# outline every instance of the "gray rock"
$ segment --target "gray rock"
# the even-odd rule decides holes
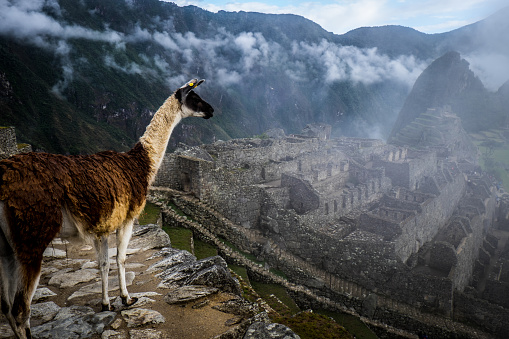
[[[107,330],[103,332],[101,336],[101,339],[127,339],[127,334],[123,332],[119,332],[114,330]]]
[[[42,287],[44,288],[37,288],[35,292],[32,300],[34,301],[32,302],[37,302],[37,301],[50,297],[58,295],[46,287]]]
[[[68,300],[78,297],[88,296],[94,294],[98,293],[102,293],[102,281],[97,282],[89,285],[84,286],[77,291],[75,291],[72,295],[68,297]],[[110,276],[109,281],[108,288],[109,286],[109,291],[113,291],[119,288],[118,276]],[[135,272],[126,272],[126,282],[127,286],[131,285],[135,277]]]
[[[223,291],[239,295],[241,294],[240,285],[239,283],[231,274],[224,259],[219,256],[203,259],[203,263],[206,265],[210,264],[210,266],[206,266],[192,275],[186,280],[186,284],[191,285],[198,285],[213,286],[218,288]]]
[[[100,334],[104,331],[104,327],[109,325],[114,319],[116,315],[114,312],[105,312],[95,313],[90,307],[75,306],[67,308],[63,308],[58,312],[53,321],[48,322],[32,329],[32,335],[36,338],[45,338],[74,339],[89,338],[96,334]]]
[[[163,271],[178,265],[185,264],[189,264],[193,263],[197,261],[196,257],[187,251],[180,250],[174,249],[165,249],[153,255],[153,257],[160,255],[165,257],[162,260],[156,263],[149,267],[148,272]]]
[[[282,139],[286,137],[284,130],[280,128],[274,128],[266,131],[265,133],[268,137],[276,139]]]
[[[57,314],[54,319],[54,320],[58,320],[62,319],[71,318],[76,316],[80,316],[91,315],[95,314],[94,310],[92,308],[84,306],[80,306],[74,305],[74,306],[62,308],[61,309]]]
[[[263,322],[256,322],[250,325],[243,338],[244,339],[300,339],[300,336],[294,333],[291,329],[284,325],[275,323],[268,324]]]
[[[65,273],[59,274],[54,274],[50,280],[49,280],[48,284],[53,286],[57,286],[61,288],[65,288],[72,287],[80,283],[87,282],[92,280],[98,278],[99,271],[96,269],[82,269],[72,272]]]
[[[168,234],[164,231],[157,225],[151,224],[140,226],[133,231],[133,236],[129,244],[129,247],[134,248],[139,248],[144,251],[150,249],[167,247],[171,246],[171,242]]]
[[[240,295],[240,284],[231,274],[224,259],[219,256],[207,258],[191,263],[185,263],[171,267],[162,272],[157,275],[161,280],[160,287],[174,288],[188,285],[204,285],[218,288],[222,291]]]
[[[218,292],[219,291],[217,288],[205,286],[182,286],[171,291],[164,297],[164,301],[170,304],[175,304],[180,303],[187,302],[199,299]]]
[[[138,299],[135,304],[134,304],[130,306],[125,306],[122,302],[122,300],[120,296],[116,297],[114,301],[110,304],[114,307],[115,310],[121,310],[127,308],[141,307],[144,306],[151,304],[155,302],[155,300],[144,296],[140,297],[137,297],[133,295],[130,296],[133,297],[139,298]]]
[[[132,308],[134,309],[125,310],[120,313],[126,322],[128,327],[136,327],[141,326],[147,324],[156,324],[165,322],[165,318],[158,312],[153,310],[148,309],[136,308]]]
[[[141,330],[131,330],[129,331],[130,339],[158,339],[163,338],[161,332],[153,329],[145,329]]]
[[[34,304],[31,305],[31,318],[39,319],[43,322],[46,322],[52,320],[59,311],[62,308],[55,303],[51,301],[50,302],[46,302]]]
[[[246,300],[241,298],[236,298],[225,301],[218,305],[211,307],[222,312],[241,316],[246,317],[251,317],[258,313],[259,309],[257,305]]]
[[[67,254],[66,251],[61,250],[50,246],[51,247],[47,247],[43,254],[44,257],[55,258],[66,258]]]

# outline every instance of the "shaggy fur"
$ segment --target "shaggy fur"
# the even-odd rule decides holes
[[[165,152],[168,141],[173,129],[183,117],[194,116],[210,118],[214,109],[191,90],[203,82],[193,79],[170,96],[157,112],[138,143],[127,153],[108,151],[86,156],[66,156],[43,153],[31,153],[16,155],[0,162],[0,264],[2,279],[1,308],[18,338],[31,338],[29,326],[30,303],[39,279],[43,252],[52,240],[61,232],[60,236],[71,235],[77,232],[83,237],[92,239],[96,248],[103,287],[103,309],[110,309],[108,294],[108,281],[109,261],[107,255],[108,245],[107,238],[112,232],[117,231],[117,259],[122,300],[128,305],[137,301],[130,298],[126,289],[124,261],[134,219],[138,216],[144,207],[148,188],[154,179]]]

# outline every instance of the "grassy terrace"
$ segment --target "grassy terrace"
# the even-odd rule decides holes
[[[483,170],[494,175],[498,181],[502,182],[505,190],[509,192],[509,146],[506,140],[501,135],[503,131],[501,130],[489,130],[478,133],[471,134],[474,144],[479,148],[480,160],[479,158],[480,164]],[[489,147],[490,143],[497,146],[491,148]]]

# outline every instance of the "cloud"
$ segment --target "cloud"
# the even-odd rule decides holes
[[[509,56],[501,54],[497,54],[493,53],[489,54],[483,54],[475,53],[477,54],[472,54],[462,57],[469,62],[470,68],[474,73],[483,83],[487,89],[494,92],[498,90],[509,78]]]
[[[218,69],[216,74],[217,80],[220,83],[227,86],[230,86],[234,84],[240,83],[241,79],[242,81],[242,76],[236,71],[228,71],[228,70],[224,68],[219,68],[221,69]]]
[[[153,52],[139,52],[140,59],[137,63],[128,61],[120,63],[111,53],[103,57],[104,65],[120,72],[161,78],[173,87],[180,78],[201,74],[205,77],[214,79],[224,86],[239,83],[243,77],[259,77],[260,71],[275,68],[285,73],[294,81],[313,81],[318,78],[328,83],[347,81],[369,85],[389,80],[399,82],[411,86],[417,77],[425,67],[424,63],[411,56],[400,56],[394,59],[382,54],[375,49],[362,49],[351,46],[341,46],[325,40],[314,44],[294,42],[289,51],[275,42],[268,40],[261,32],[241,32],[235,35],[224,28],[218,29],[214,36],[201,37],[192,32],[180,33],[175,31],[172,20],[163,21],[159,18],[155,18],[149,27],[143,27],[138,22],[129,32],[119,32],[106,27],[102,30],[95,30],[77,25],[72,25],[59,18],[60,8],[55,0],[0,0],[0,34],[17,38],[30,44],[50,50],[62,61],[62,78],[53,88],[53,92],[61,94],[72,80],[75,68],[71,59],[72,45],[71,39],[82,39],[109,43],[120,52],[130,45],[141,43],[153,44],[160,47]],[[361,2],[349,3],[343,7],[334,9],[347,14],[352,11],[360,11],[362,7],[371,8],[364,13],[367,18],[375,14],[381,3],[370,0],[362,0]],[[176,60],[181,64],[176,69],[170,69]],[[53,12],[53,16],[45,15],[43,9]],[[307,7],[311,14],[311,4],[302,4]],[[329,10],[333,14],[333,6]]]
[[[64,40],[59,40],[56,48],[55,53],[60,56],[62,67],[61,65],[63,79],[60,80],[52,87],[51,92],[59,97],[63,98],[62,91],[72,82],[74,75],[74,68],[69,56],[71,48]]]
[[[387,55],[379,54],[376,48],[363,49],[352,46],[342,46],[323,40],[319,44],[295,43],[292,50],[295,57],[304,62],[309,61],[314,62],[313,67],[321,72],[325,81],[329,83],[340,81],[351,81],[368,85],[388,80],[402,83],[408,86],[412,86],[416,79],[426,66],[425,62],[417,60],[414,56],[400,56],[394,59],[390,59]],[[301,66],[297,65],[297,69]]]
[[[49,38],[63,39],[80,38],[98,41],[103,41],[115,44],[122,44],[123,37],[121,33],[112,30],[98,31],[85,28],[81,26],[61,24],[53,18],[42,12],[43,8],[49,7],[56,11],[60,11],[58,4],[53,1],[34,0],[16,1],[0,0],[0,34],[6,36],[14,37],[35,44],[39,47],[47,47]]]
[[[128,74],[142,74],[146,72],[147,71],[143,69],[143,67],[133,62],[129,62],[125,65],[121,65],[116,62],[114,57],[108,54],[104,56],[104,62],[106,66],[122,72]]]

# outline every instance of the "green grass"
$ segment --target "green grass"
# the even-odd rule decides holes
[[[354,316],[345,313],[339,312],[335,312],[323,310],[319,310],[316,312],[327,316],[333,318],[336,322],[344,327],[358,339],[376,339],[377,337],[360,319]]]
[[[169,236],[171,241],[171,247],[192,252],[191,245],[192,231],[188,229],[180,227],[163,227],[163,230],[165,230]]]
[[[218,254],[216,247],[200,240],[195,239],[194,242],[195,255],[197,259],[202,259],[210,257],[215,256]]]
[[[354,338],[348,331],[337,323],[332,319],[324,315],[306,311],[291,317],[285,317],[275,318],[276,321],[289,327],[298,335],[303,339],[347,339]]]
[[[284,287],[280,285],[276,284],[270,284],[253,281],[250,282],[254,290],[264,299],[268,301],[271,295],[276,296],[288,309],[290,315],[293,315],[301,311],[294,301],[289,295]],[[269,303],[270,306],[276,309],[278,306],[274,304]]]
[[[480,151],[481,156],[479,162],[482,169],[494,175],[497,179],[501,181],[506,191],[509,191],[509,172],[504,168],[509,168],[509,145],[500,138],[500,135],[497,130],[492,130],[486,131],[472,135],[473,141]],[[493,154],[489,157],[492,159],[492,164],[486,163],[484,155],[486,154],[487,148],[480,145],[483,143],[488,141],[495,141],[503,144],[501,146],[493,150]]]
[[[250,281],[247,272],[246,268],[242,266],[231,264],[229,264],[228,267],[234,272],[242,278],[242,279],[250,284]]]
[[[233,250],[241,254],[248,259],[253,262],[261,266],[265,266],[265,261],[261,260],[258,260],[256,256],[252,254],[242,251],[239,249],[237,247],[227,240],[223,238],[219,238],[222,242]],[[288,280],[288,279],[285,273],[279,270],[274,268],[270,268],[269,271],[274,274],[286,280]]]
[[[156,205],[152,203],[148,202],[147,202],[144,209],[140,215],[139,217],[139,221],[140,225],[152,224],[156,223],[159,217],[160,213],[160,208]]]
[[[241,251],[241,250],[234,245],[229,241],[223,238],[220,238],[218,239],[233,250],[241,254],[248,259],[253,262],[261,266],[263,266],[265,262],[263,261],[257,260],[256,256],[253,255],[249,253]]]

